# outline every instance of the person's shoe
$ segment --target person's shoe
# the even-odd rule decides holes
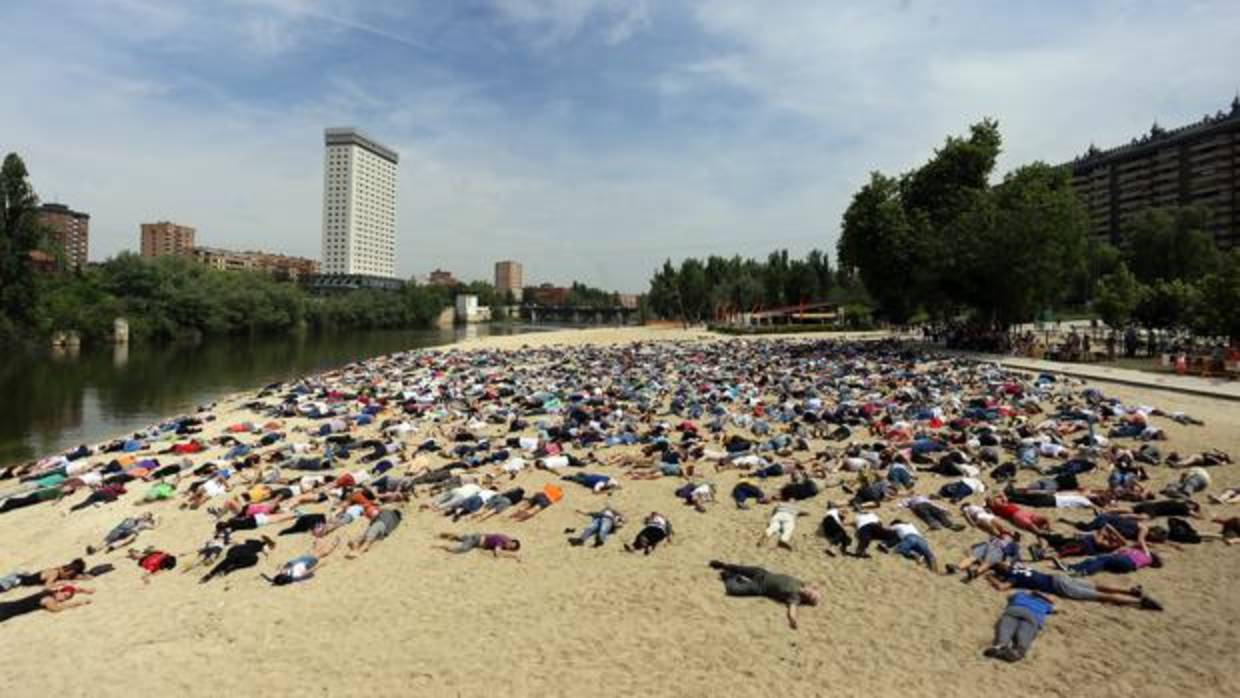
[[[1163,606],[1158,602],[1149,596],[1142,596],[1139,607],[1145,610],[1160,611],[1164,610]]]
[[[709,567],[713,569],[721,569],[724,565],[723,561],[715,560],[711,560],[708,564]]]
[[[593,545],[594,548],[600,547],[604,545],[605,541],[601,539],[596,539]]]
[[[996,654],[997,657],[1007,662],[1012,663],[1020,661],[1024,658],[1024,653],[1015,648],[1010,647],[1006,647],[999,650]]]
[[[86,555],[92,555],[96,553],[98,549],[92,545],[88,545],[86,548]]]
[[[955,574],[959,571],[958,567],[954,564],[950,563],[946,565],[945,570],[946,574],[951,575]]]
[[[998,658],[1000,652],[1006,649],[1006,647],[996,646],[992,646],[985,649],[983,653],[984,656],[990,658]]]
[[[574,538],[569,538],[568,543],[572,546],[577,547],[583,545],[584,541],[580,539]]]

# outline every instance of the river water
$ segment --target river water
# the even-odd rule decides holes
[[[117,346],[71,353],[46,351],[8,354],[0,365],[0,466],[45,455],[81,444],[93,443],[139,429],[166,417],[192,411],[196,406],[236,392],[343,365],[353,361],[412,348],[450,344],[468,336],[516,333],[530,328],[504,325],[479,325],[451,330],[400,331],[371,331],[234,339],[211,339],[195,345]]]

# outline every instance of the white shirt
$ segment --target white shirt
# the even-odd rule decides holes
[[[543,466],[548,469],[558,469],[567,467],[569,463],[568,457],[560,455],[562,456],[550,456],[542,459]]]
[[[891,527],[898,535],[902,539],[909,536],[914,535],[920,536],[921,535],[917,528],[914,525],[906,523],[898,523],[900,524],[895,524]]]
[[[983,507],[978,505],[970,505],[964,506],[963,511],[967,517],[982,523],[995,520],[995,516]]]
[[[880,522],[879,516],[877,514],[869,513],[860,513],[855,516],[854,522],[855,528],[859,530],[865,526],[871,524],[875,524]]]
[[[961,482],[965,483],[972,491],[975,494],[980,494],[986,491],[985,485],[978,479],[971,477],[961,478]]]
[[[1056,506],[1059,508],[1088,508],[1093,506],[1093,503],[1084,495],[1073,493],[1055,493]]]

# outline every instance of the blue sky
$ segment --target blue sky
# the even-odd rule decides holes
[[[1013,3],[900,0],[839,3],[822,0],[449,0],[345,2],[341,0],[9,0],[0,11],[6,77],[0,111],[0,149],[24,155],[40,196],[92,213],[92,259],[137,247],[138,223],[166,218],[197,227],[199,244],[319,255],[323,127],[346,125],[361,128],[401,152],[398,192],[398,272],[420,276],[439,266],[467,279],[488,278],[495,259],[521,259],[530,282],[577,280],[627,291],[644,290],[649,274],[665,257],[834,248],[842,211],[870,170],[901,171],[922,162],[945,137],[988,115],[998,118],[1006,141],[1001,170],[1034,160],[1064,161],[1088,147],[1121,144],[1157,122],[1174,126],[1227,106],[1240,84],[1240,3],[1114,1]]]

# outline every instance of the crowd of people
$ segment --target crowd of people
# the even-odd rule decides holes
[[[0,513],[37,506],[73,513],[101,507],[116,512],[116,526],[83,543],[84,556],[63,564],[0,576],[0,594],[24,597],[0,601],[0,622],[38,611],[59,612],[90,603],[84,582],[127,566],[149,583],[170,570],[202,568],[203,585],[250,570],[250,577],[278,587],[314,579],[340,545],[352,561],[402,533],[404,520],[440,516],[461,530],[438,536],[433,546],[456,556],[477,551],[491,558],[522,561],[521,525],[549,509],[573,504],[582,524],[565,530],[566,545],[600,547],[634,520],[641,524],[622,551],[645,556],[696,532],[694,521],[719,507],[721,482],[737,509],[753,508],[755,546],[820,546],[827,557],[867,559],[877,552],[906,558],[929,574],[1011,591],[985,655],[1009,662],[1022,659],[1059,603],[1078,600],[1161,612],[1164,606],[1139,584],[1093,583],[1088,577],[1101,573],[1141,576],[1174,573],[1177,546],[1240,541],[1240,517],[1226,515],[1236,490],[1212,491],[1211,469],[1232,463],[1225,451],[1168,451],[1165,424],[1200,425],[1195,416],[1122,401],[1071,379],[1021,374],[960,357],[938,357],[896,342],[732,341],[461,351],[416,351],[375,358],[295,381],[273,384],[228,405],[213,405],[109,442],[0,470]],[[813,583],[739,561],[701,560],[719,572],[727,596],[764,596],[781,603],[794,630],[798,607],[829,603],[829,578]],[[622,512],[611,495],[629,488],[664,488],[684,503],[683,516],[657,511]],[[169,515],[201,520],[202,541],[174,550],[138,544]],[[1156,469],[1176,470],[1164,489],[1149,485]],[[290,547],[297,555],[272,557]]]

